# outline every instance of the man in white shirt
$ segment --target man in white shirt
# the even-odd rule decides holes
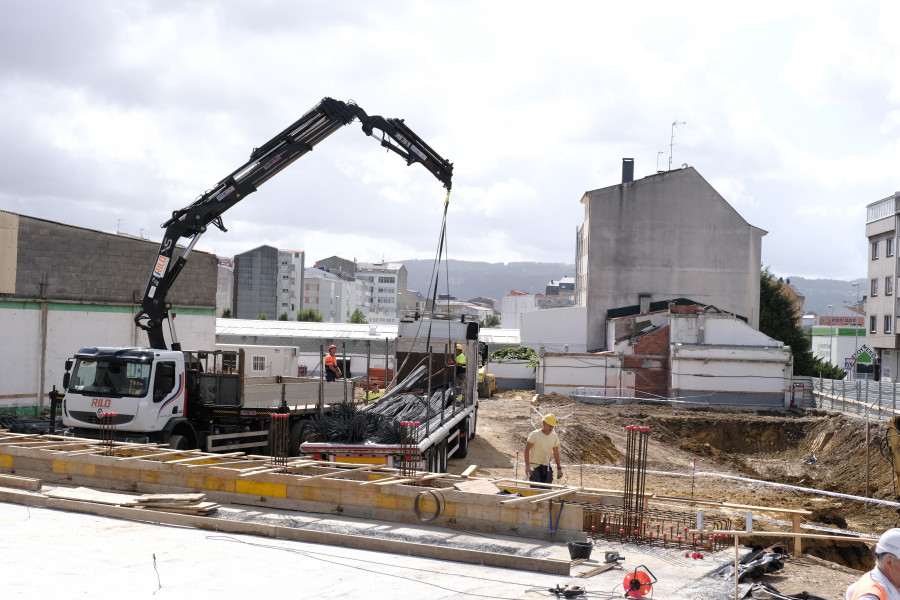
[[[542,428],[533,431],[528,436],[524,455],[526,475],[530,481],[542,483],[553,483],[553,471],[550,465],[550,459],[554,457],[557,467],[558,477],[562,478],[562,470],[559,449],[559,439],[554,429],[558,421],[554,414],[546,414],[543,419]]]
[[[875,547],[875,568],[861,577],[859,581],[849,586],[845,596],[846,600],[900,600],[900,557],[900,528],[892,528],[883,533]]]

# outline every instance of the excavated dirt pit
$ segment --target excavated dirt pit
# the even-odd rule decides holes
[[[720,474],[864,497],[896,501],[891,463],[879,452],[879,442],[886,434],[886,422],[869,422],[870,445],[866,447],[865,422],[858,418],[820,411],[781,413],[673,409],[668,406],[642,404],[602,406],[574,403],[570,397],[554,394],[540,398],[537,410],[544,414],[553,412],[561,418],[558,430],[565,469],[562,483],[615,490],[624,488],[624,471],[607,467],[624,467],[627,425],[648,426],[647,469],[671,474],[647,474],[646,493],[778,508],[806,509],[813,512],[803,522],[825,527],[878,535],[886,529],[900,525],[897,508],[788,488],[723,478]],[[451,462],[451,471],[460,472],[471,463],[479,466],[478,475],[502,477],[523,476],[522,456],[526,435],[540,424],[540,415],[532,408],[532,392],[506,392],[480,403],[477,438],[470,444],[467,459]],[[803,553],[862,570],[872,567],[871,551],[864,545],[806,541]],[[789,530],[790,526],[755,520],[755,528]],[[743,511],[730,517],[736,528],[744,529]],[[774,538],[758,538],[747,543],[772,544]],[[770,513],[760,517],[785,520],[786,516]],[[695,463],[697,475],[690,476]]]

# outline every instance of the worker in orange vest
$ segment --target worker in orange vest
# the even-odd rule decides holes
[[[325,374],[327,382],[333,382],[337,378],[342,377],[342,373],[338,365],[336,356],[337,346],[332,344],[329,348],[329,353],[325,358]]]
[[[900,528],[892,528],[883,533],[875,547],[875,567],[864,575],[855,583],[848,587],[845,598],[849,600],[900,600]]]

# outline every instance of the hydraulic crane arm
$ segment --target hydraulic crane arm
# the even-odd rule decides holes
[[[251,153],[250,159],[187,207],[173,212],[172,218],[162,224],[165,229],[158,256],[141,303],[141,309],[134,319],[137,326],[147,332],[151,349],[167,349],[161,324],[165,320],[169,321],[173,349],[180,350],[166,299],[169,290],[185,265],[189,253],[210,224],[226,232],[221,215],[280,171],[308,152],[338,129],[358,118],[364,132],[371,137],[378,129],[381,133],[381,145],[404,158],[408,164],[421,163],[450,191],[453,165],[441,157],[399,119],[370,116],[356,104],[325,98],[294,123]],[[176,245],[183,238],[191,238],[185,250],[173,263],[172,258]]]

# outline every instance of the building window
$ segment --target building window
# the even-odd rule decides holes
[[[265,371],[265,356],[253,356],[252,363],[252,371]]]
[[[870,316],[870,333],[876,333],[877,318],[878,317],[874,315]]]
[[[886,256],[889,257],[893,256],[894,253],[893,248],[894,239],[892,237],[886,239]]]
[[[893,289],[893,278],[891,277],[886,277],[885,280],[885,292],[884,290],[885,295],[892,295]]]
[[[871,256],[872,260],[877,260],[878,258],[878,241],[876,241],[872,242]]]
[[[379,277],[378,279],[378,283],[395,283],[395,278],[393,277]]]
[[[891,333],[891,328],[892,318],[889,314],[884,317],[884,333]]]
[[[878,295],[878,280],[876,279],[872,279],[871,282],[871,296],[874,297]]]

